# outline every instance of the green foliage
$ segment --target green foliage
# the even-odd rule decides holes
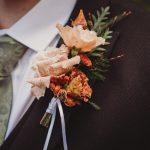
[[[95,16],[96,15],[92,15],[91,20],[92,18],[93,26],[92,25],[91,29],[96,32],[98,36],[100,36],[104,38],[104,36],[106,40],[107,39],[111,38],[110,34],[113,32],[109,31],[109,28],[106,29],[105,27],[105,29],[102,27],[106,26],[107,20],[108,22],[108,17],[110,13],[110,7],[103,8],[103,6],[100,11],[97,11],[97,15]]]
[[[110,29],[119,22],[130,14],[131,12],[126,11],[121,14],[118,15],[111,18],[109,18],[110,11],[110,7],[103,8],[103,7],[99,10],[101,11],[97,11],[96,15],[92,14],[91,13],[90,20],[88,20],[88,24],[90,28],[90,29],[96,32],[98,36],[105,38],[106,40],[112,38],[111,33],[112,35],[112,31]]]
[[[90,56],[90,60],[91,59],[93,64],[92,65],[92,66],[87,73],[89,78],[94,79],[100,80],[104,81],[105,80],[105,76],[104,76],[107,71],[108,71],[108,67],[110,66],[109,61],[106,57],[105,59],[103,55],[100,56],[102,57],[96,56]]]
[[[92,66],[89,68],[83,67],[83,65],[82,64],[82,68],[84,68],[84,71],[87,75],[89,79],[104,80],[105,78],[104,74],[108,71],[108,67],[110,66],[108,58],[106,57],[107,51],[105,48],[105,46],[99,46],[92,50],[91,52],[87,53],[87,55],[90,59],[92,62]],[[91,14],[91,18],[88,22],[89,25],[91,30],[95,31],[97,34],[97,36],[104,38],[106,41],[111,38],[112,38],[111,33],[112,35],[112,31],[109,30],[109,28],[104,28],[108,22],[109,18],[108,17],[110,13],[110,7],[105,7],[107,8],[101,8],[100,11],[97,11],[96,15]]]
[[[101,37],[105,39],[107,44],[109,44],[108,40],[112,38],[112,32],[110,29],[119,22],[131,13],[130,11],[128,12],[126,12],[126,11],[119,15],[111,18],[109,18],[110,12],[110,7],[105,7],[107,8],[101,8],[100,11],[97,11],[96,15],[90,14],[90,20],[88,20],[88,25],[90,29],[96,32],[98,37]],[[92,67],[90,68],[86,68],[82,66],[83,67],[85,72],[90,79],[95,79],[102,80],[102,82],[105,78],[105,72],[107,72],[110,65],[108,57],[107,52],[106,46],[102,45],[104,46],[99,46],[92,50],[91,52],[87,53],[87,56],[91,59],[92,63]]]
[[[131,13],[132,12],[124,12],[121,14],[112,18],[109,18],[110,12],[110,7],[105,7],[107,8],[101,8],[98,12],[97,10],[96,15],[92,14],[89,15],[89,20],[87,20],[88,25],[88,29],[92,31],[95,31],[98,37],[101,37],[105,39],[105,45],[102,45],[95,48],[89,52],[84,52],[80,49],[76,48],[75,46],[71,48],[70,55],[69,53],[69,58],[71,58],[78,55],[80,55],[81,58],[82,60],[76,67],[80,70],[85,73],[89,80],[99,80],[104,81],[105,79],[105,74],[110,66],[110,61],[108,57],[108,51],[106,45],[109,44],[108,40],[112,38],[112,27],[118,23],[120,21]],[[97,110],[100,110],[100,107],[90,100],[87,102]],[[90,64],[93,63],[91,64],[93,65],[88,65],[84,62],[90,62]],[[81,56],[85,55],[85,57],[81,57]],[[83,53],[83,55],[81,55],[79,54]],[[91,63],[90,61],[91,59]]]

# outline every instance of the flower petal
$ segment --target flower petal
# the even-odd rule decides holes
[[[68,71],[75,65],[80,63],[80,56],[75,56],[75,57],[62,61],[51,65],[50,68],[50,74],[56,76],[63,74]]]
[[[50,80],[50,76],[46,76],[48,77],[44,77],[34,78],[30,80],[27,81],[33,85],[34,86],[38,86],[36,87],[43,88],[41,87],[47,88],[45,87],[49,88]]]
[[[72,26],[76,26],[81,25],[85,28],[87,27],[87,22],[84,15],[83,10],[81,9],[78,16],[77,17],[73,22],[72,20]]]
[[[68,47],[75,47],[79,49],[81,49],[82,52],[88,52],[92,50],[94,48],[100,45],[104,45],[106,40],[101,37],[97,37],[97,35],[95,31],[91,31],[87,29],[85,31],[81,25],[75,26],[73,28],[69,26],[67,26],[63,27],[61,24],[57,24],[56,28],[57,27],[59,31],[59,32],[65,43]]]
[[[43,96],[44,96],[45,92],[45,89],[47,88],[42,87],[44,88],[40,88],[36,86],[33,86],[31,89],[32,92],[34,96],[38,99]]]

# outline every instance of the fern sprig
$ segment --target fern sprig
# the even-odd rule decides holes
[[[101,37],[105,39],[106,41],[106,43],[108,43],[107,40],[110,40],[108,39],[112,38],[112,33],[111,28],[115,25],[120,21],[130,14],[132,12],[124,12],[121,14],[112,18],[108,18],[110,14],[110,7],[105,7],[107,8],[102,8],[98,11],[97,11],[95,15],[93,14],[89,14],[90,18],[88,21],[88,27],[92,30],[96,32],[98,37]],[[109,53],[108,52],[105,46],[101,45],[93,49],[93,50],[86,54],[89,57],[92,62],[92,64],[91,68],[85,68],[87,67],[83,65],[85,64],[80,64],[80,66],[84,71],[88,77],[89,79],[93,79],[104,80],[105,78],[105,72],[107,72],[110,65],[110,64],[107,53]]]
[[[102,30],[101,30],[104,25],[105,25],[107,18],[108,20],[108,15],[110,14],[109,9],[110,11],[110,7],[103,8],[103,6],[100,11],[97,11],[97,16],[93,15],[92,14],[93,25],[92,30],[96,32],[97,32],[98,35],[101,34]]]

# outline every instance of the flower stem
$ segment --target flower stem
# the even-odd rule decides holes
[[[40,126],[41,125],[45,127],[48,128],[52,117],[52,114],[51,114],[47,112],[46,112],[42,118],[40,122]]]
[[[92,101],[88,101],[88,102],[91,106],[95,108],[95,110],[100,110],[101,109],[100,106],[99,106],[93,102]]]

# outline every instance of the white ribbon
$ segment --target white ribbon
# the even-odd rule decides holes
[[[48,149],[48,145],[50,140],[53,128],[56,116],[56,109],[58,105],[58,109],[60,114],[61,122],[62,130],[62,134],[63,140],[64,150],[68,150],[67,142],[66,137],[66,133],[65,124],[64,115],[61,103],[59,99],[54,97],[53,97],[50,103],[49,104],[49,105],[46,111],[47,112],[51,114],[52,114],[52,118],[51,122],[47,135],[43,150],[47,150]]]

